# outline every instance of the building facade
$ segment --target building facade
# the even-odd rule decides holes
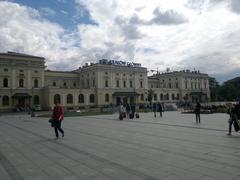
[[[62,71],[57,71],[45,70],[45,58],[23,54],[9,52],[7,53],[0,53],[0,111],[9,111],[14,110],[19,107],[23,108],[27,106],[32,107],[39,104],[43,109],[47,110],[51,109],[56,101],[60,102],[67,109],[74,109],[112,105],[116,105],[120,103],[131,102],[138,104],[143,104],[148,102],[148,90],[152,89],[154,93],[154,101],[170,102],[187,101],[206,101],[209,97],[208,75],[197,72],[176,72],[161,74],[156,74],[150,77],[147,76],[147,68],[143,67],[139,64],[135,63],[129,63],[118,61],[101,60],[97,63],[86,64],[73,71],[66,72]]]

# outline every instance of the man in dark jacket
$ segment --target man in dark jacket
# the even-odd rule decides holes
[[[196,123],[200,123],[200,114],[201,106],[199,102],[197,102],[195,109],[196,119]]]
[[[62,128],[61,129],[61,124],[64,118],[64,111],[62,106],[58,103],[56,103],[54,108],[53,111],[52,118],[54,122],[54,126],[56,138],[58,139],[59,135],[58,136],[58,132],[59,130],[62,134],[62,139],[64,136],[64,132]]]
[[[158,102],[157,107],[159,114],[160,112],[160,117],[162,117],[162,114],[163,110],[162,106],[160,102]]]

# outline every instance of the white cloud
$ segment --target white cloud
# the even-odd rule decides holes
[[[173,70],[178,70],[184,68],[194,68],[220,77],[224,74],[227,78],[232,73],[240,69],[240,45],[239,41],[240,37],[240,15],[238,9],[234,8],[238,4],[239,0],[167,0],[151,0],[147,1],[143,0],[110,0],[106,1],[98,0],[75,0],[82,12],[88,11],[90,17],[97,25],[78,24],[77,28],[72,32],[67,32],[64,28],[57,24],[52,23],[43,18],[37,10],[24,6],[9,2],[0,2],[0,45],[0,50],[5,51],[12,50],[46,57],[49,68],[73,69],[87,61],[95,61],[101,58],[132,60],[139,62],[151,69],[165,70],[168,66]]]
[[[56,15],[56,13],[53,9],[46,7],[42,7],[44,8],[40,8],[39,11],[42,16],[52,16]]]

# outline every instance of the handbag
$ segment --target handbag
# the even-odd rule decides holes
[[[48,121],[51,125],[51,127],[54,127],[54,120],[53,119],[49,119],[49,121]]]

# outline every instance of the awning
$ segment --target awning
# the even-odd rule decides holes
[[[17,97],[15,98],[22,97],[28,98],[33,97],[31,96],[27,93],[16,93],[11,97]]]
[[[205,95],[205,93],[199,91],[197,92],[191,92],[190,95],[194,96],[198,96]]]
[[[135,92],[114,92],[112,96],[130,96],[128,97],[133,96],[137,96],[141,95]]]

